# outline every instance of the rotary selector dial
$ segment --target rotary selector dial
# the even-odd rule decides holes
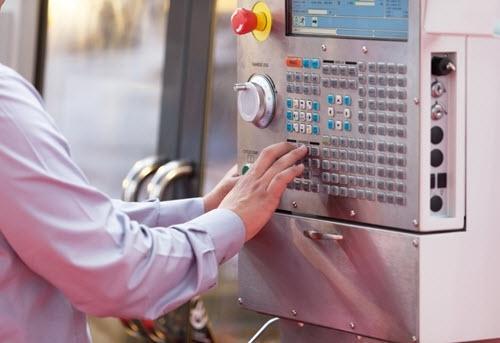
[[[276,105],[276,92],[272,79],[266,75],[256,74],[250,78],[248,82],[236,84],[234,88],[238,93],[238,100],[237,98],[238,110],[241,117],[244,121],[252,123],[259,128],[266,128],[271,122],[274,116]]]

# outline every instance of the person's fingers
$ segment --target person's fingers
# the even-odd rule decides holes
[[[272,165],[276,160],[287,153],[295,148],[295,146],[291,144],[286,142],[282,142],[267,147],[263,149],[249,173],[257,177],[262,176]]]
[[[264,174],[262,178],[263,182],[270,182],[273,177],[284,170],[295,164],[306,156],[307,152],[307,148],[297,148],[284,155],[277,160]]]
[[[294,165],[280,172],[273,177],[267,189],[269,193],[278,198],[280,198],[283,193],[287,187],[288,184],[294,180],[298,176],[302,174],[304,170],[304,164],[300,164],[298,165]]]
[[[239,176],[238,169],[238,165],[236,164],[232,166],[230,170],[226,173],[225,177],[235,177]]]

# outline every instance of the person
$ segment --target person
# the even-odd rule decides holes
[[[280,143],[264,149],[249,172],[245,176],[234,177],[229,173],[215,189],[202,198],[163,202],[124,203],[110,198],[91,186],[71,157],[68,144],[43,106],[42,98],[31,85],[13,70],[0,64],[0,342],[78,343],[91,341],[85,314],[129,318],[156,318],[182,304],[194,296],[215,286],[218,265],[235,255],[245,242],[253,238],[272,216],[288,183],[303,172],[304,166],[298,162],[306,156],[307,148]]]

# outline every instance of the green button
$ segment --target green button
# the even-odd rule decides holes
[[[251,166],[251,164],[247,164],[243,165],[241,172],[243,176],[244,175],[250,170]]]

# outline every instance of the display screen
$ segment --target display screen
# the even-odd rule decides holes
[[[318,35],[336,37],[369,39],[408,41],[408,28],[409,24],[408,13],[408,6],[409,0],[288,0],[288,30],[290,34],[303,35]]]

